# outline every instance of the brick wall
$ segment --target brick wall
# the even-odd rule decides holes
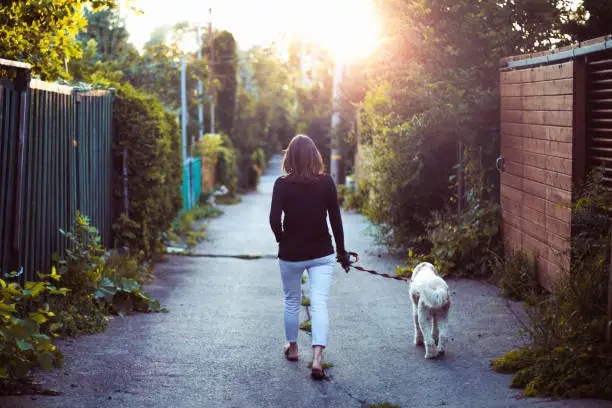
[[[537,257],[541,284],[551,291],[553,281],[562,268],[569,268],[569,257],[571,210],[566,205],[571,203],[573,142],[574,66],[572,62],[562,64],[500,72],[501,109],[501,149],[505,162],[505,169],[501,176],[501,203],[503,218],[503,237],[509,248],[522,249]]]

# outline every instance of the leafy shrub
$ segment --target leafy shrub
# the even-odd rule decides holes
[[[346,189],[348,190],[344,193],[343,202],[343,207],[346,209],[353,209],[363,213],[367,213],[368,200],[370,192],[369,186],[363,182],[359,182],[354,190]]]
[[[216,160],[217,155],[219,151],[223,146],[224,142],[224,138],[219,134],[206,134],[198,141],[196,149],[199,156],[214,159]]]
[[[58,288],[55,283],[61,278],[53,267],[51,274],[47,275],[38,274],[41,280],[37,282],[26,281],[22,288],[18,283],[0,279],[0,386],[6,386],[12,382],[27,380],[29,372],[32,368],[39,366],[49,369],[63,364],[62,355],[51,341],[62,324],[56,322],[56,316],[45,299],[64,296],[70,291],[65,288]]]
[[[443,212],[433,212],[430,220],[425,223],[427,232],[421,239],[432,249],[424,254],[409,252],[408,267],[399,273],[411,271],[413,266],[422,261],[432,262],[444,276],[458,276],[483,277],[489,274],[487,267],[488,262],[493,253],[499,250],[499,205],[491,198],[493,187],[486,185],[483,174],[475,167],[473,163],[469,163],[465,170],[466,186],[466,192],[464,198],[466,205],[461,214],[450,208]],[[451,203],[456,204],[458,197],[452,197]]]
[[[537,264],[534,259],[529,257],[524,251],[508,251],[505,257],[492,253],[492,257],[488,263],[493,279],[501,289],[502,295],[516,301],[526,300],[529,295],[536,293],[540,290],[537,278]]]
[[[190,210],[182,213],[179,219],[174,222],[170,235],[176,240],[180,241],[182,240],[189,248],[193,247],[206,238],[205,230],[207,226],[203,225],[198,226],[196,221],[201,221],[207,219],[211,219],[220,216],[223,212],[222,210],[212,205],[206,203],[204,204],[199,204]]]
[[[247,188],[252,189],[256,188],[260,181],[260,177],[264,170],[267,166],[267,161],[265,153],[262,148],[257,148],[251,155],[251,162],[248,168],[248,179],[246,185]]]
[[[94,301],[94,291],[102,278],[104,272],[101,260],[105,253],[97,229],[89,224],[89,219],[77,211],[74,221],[72,231],[59,230],[61,234],[67,239],[69,243],[65,259],[59,261],[59,273],[62,277],[62,283],[70,292],[68,296],[51,300],[52,309],[57,311],[58,321],[62,323],[59,334],[66,336],[74,336],[80,334],[91,334],[104,331],[107,327],[106,313],[103,306]]]
[[[143,291],[141,285],[138,281],[141,270],[138,258],[128,257],[121,259],[116,256],[109,256],[102,246],[98,230],[89,223],[89,219],[76,212],[73,229],[69,232],[60,231],[69,241],[66,259],[59,261],[59,271],[62,278],[62,283],[69,291],[67,296],[51,299],[50,303],[57,316],[57,321],[62,324],[57,333],[67,336],[105,331],[107,327],[106,315],[110,313],[122,315],[132,311],[150,312],[151,311],[162,311],[158,301],[151,299],[149,294]]]
[[[192,211],[194,219],[200,221],[198,220],[211,219],[216,218],[223,214],[223,211],[217,207],[210,205],[206,204],[204,205],[199,205],[193,208]]]
[[[262,148],[258,148],[252,153],[251,158],[252,162],[257,166],[260,171],[262,171],[266,168],[268,163],[265,152],[264,152]]]
[[[164,110],[160,101],[136,90],[130,84],[117,84],[118,91],[114,106],[113,117],[117,131],[117,140],[114,151],[117,162],[121,163],[124,147],[128,152],[128,183],[129,219],[118,217],[114,227],[118,247],[126,246],[136,253],[142,250],[146,259],[155,259],[159,254],[162,233],[168,230],[182,206],[181,186],[182,182],[182,164],[180,132],[174,116]],[[121,165],[115,175],[115,186],[122,186]],[[116,188],[115,196],[119,204],[123,199],[123,188]]]
[[[589,175],[583,189],[577,195],[573,207],[572,228],[571,268],[559,277],[552,294],[528,296],[526,309],[529,321],[523,332],[529,338],[529,345],[518,351],[512,351],[492,362],[493,368],[499,371],[515,373],[512,386],[525,388],[524,394],[530,396],[551,396],[567,398],[603,398],[612,400],[612,345],[606,343],[606,332],[608,321],[606,313],[610,258],[610,244],[612,193],[605,191],[601,182],[602,172],[596,171]]]
[[[218,155],[218,159],[216,171],[216,184],[221,185],[225,185],[228,189],[230,196],[236,196],[238,185],[238,152],[234,147],[229,137],[223,135],[223,146],[219,148]]]
[[[234,205],[238,204],[243,200],[238,196],[233,196],[229,194],[224,195],[216,196],[215,201],[216,204],[225,205]]]
[[[343,184],[338,184],[337,187],[338,204],[341,206],[343,206],[344,200],[346,195],[348,191],[348,187],[347,186]]]

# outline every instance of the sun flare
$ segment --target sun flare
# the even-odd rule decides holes
[[[375,48],[378,41],[379,32],[375,6],[371,0],[329,0],[322,3],[321,7],[317,7],[316,14],[311,20],[309,25],[301,28],[302,34],[309,38],[326,46],[338,58],[346,60],[368,56]]]

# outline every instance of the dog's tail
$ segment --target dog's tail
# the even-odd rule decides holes
[[[450,297],[448,288],[443,287],[439,286],[431,291],[424,291],[420,294],[425,304],[430,308],[435,309],[439,309],[444,307],[448,305],[450,301]]]

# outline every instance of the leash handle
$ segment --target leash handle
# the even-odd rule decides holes
[[[358,262],[359,261],[359,257],[358,253],[354,252],[348,252],[349,257],[349,261],[351,265]],[[354,257],[355,259],[354,261],[350,260],[351,257]]]

